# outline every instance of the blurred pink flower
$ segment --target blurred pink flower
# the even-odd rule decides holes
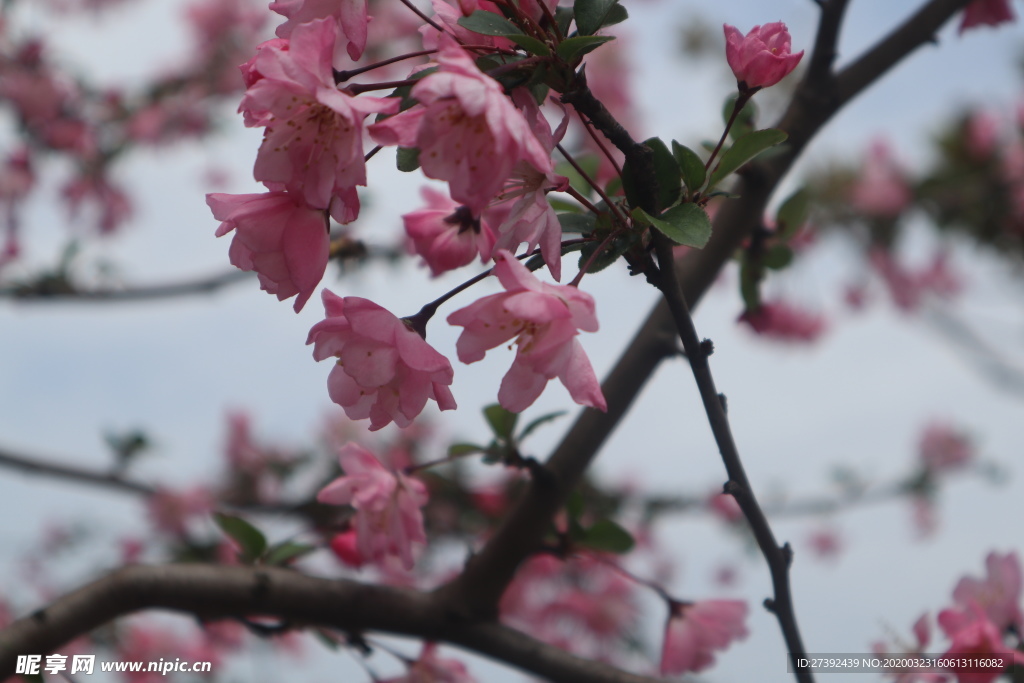
[[[996,26],[1002,23],[1015,21],[1015,16],[1011,7],[1010,0],[973,0],[964,10],[959,30],[960,35],[969,28],[983,25]]]
[[[387,557],[400,557],[405,569],[411,569],[418,554],[426,544],[421,508],[429,501],[426,486],[420,481],[406,476],[400,471],[390,471],[384,468],[372,453],[352,442],[339,450],[339,459],[344,475],[325,486],[317,495],[318,502],[334,505],[351,505],[355,510],[355,530],[359,555],[365,560],[377,562]]]
[[[744,624],[747,614],[747,606],[743,601],[727,600],[710,600],[693,603],[674,605],[666,626],[660,669],[662,675],[676,674],[689,671],[698,672],[708,668],[714,663],[714,651],[727,649],[733,641],[745,638],[748,633]]]
[[[464,664],[457,660],[437,657],[437,644],[432,642],[426,642],[418,660],[409,663],[409,671],[403,676],[381,680],[380,683],[476,683],[476,679],[471,676]]]
[[[338,559],[346,565],[357,569],[362,567],[365,562],[362,555],[359,550],[359,544],[356,529],[351,529],[334,535],[329,544],[332,551]]]
[[[873,142],[858,179],[850,191],[850,201],[854,208],[870,217],[889,219],[899,216],[911,201],[911,193],[904,172],[893,159],[890,147],[884,140],[878,139]]]
[[[517,346],[516,358],[502,381],[498,394],[499,404],[513,412],[522,412],[539,397],[549,380],[558,377],[577,403],[606,411],[606,404],[600,385],[577,337],[579,330],[595,332],[598,326],[593,298],[573,286],[558,286],[541,283],[507,251],[499,250],[495,256],[494,273],[507,292],[485,297],[450,315],[447,322],[465,328],[457,342],[458,359],[467,364],[482,360],[486,351],[514,339]]]
[[[937,474],[961,468],[974,458],[974,452],[973,445],[967,435],[946,424],[939,422],[933,422],[927,426],[920,437],[919,446],[919,454],[926,470],[933,474]]]
[[[339,359],[327,380],[330,399],[342,406],[350,419],[371,418],[370,431],[380,429],[393,421],[400,427],[407,427],[424,408],[428,399],[435,400],[441,410],[452,410],[457,406],[449,388],[454,378],[450,362],[407,325],[385,309],[368,300],[356,297],[342,298],[325,289],[322,295],[327,317],[310,330],[306,344],[315,344],[313,355],[317,361],[333,356]]]
[[[774,85],[796,68],[805,52],[791,53],[791,37],[784,23],[775,22],[755,27],[745,36],[735,27],[725,24],[724,29],[726,40],[726,55],[728,63],[738,81],[741,91],[754,90]]]
[[[976,664],[966,664],[963,669],[955,670],[958,683],[990,683],[1000,676],[1005,668],[1013,664],[1024,665],[1024,653],[1017,652],[1005,644],[1001,630],[987,618],[985,614],[976,604],[972,604],[967,613],[954,610],[943,610],[938,617],[938,621],[945,634],[952,642],[948,650],[941,656],[945,658],[988,659],[1001,659],[1004,666],[981,668]]]
[[[825,331],[827,326],[823,316],[804,311],[784,301],[763,302],[760,307],[754,311],[746,311],[739,317],[739,321],[748,325],[756,334],[786,342],[815,342]]]
[[[957,604],[965,608],[974,605],[983,609],[988,618],[1002,631],[1013,626],[1020,632],[1024,632],[1024,614],[1021,609],[1022,591],[1022,574],[1020,561],[1016,553],[1007,553],[1003,555],[991,551],[986,558],[986,575],[984,579],[969,577],[961,578],[954,590],[953,597]]]
[[[233,195],[227,194],[207,194],[207,203],[215,218],[222,221],[215,235],[220,237],[234,230],[235,234],[229,250],[229,261],[241,270],[257,272],[262,290],[277,296],[280,301],[297,295],[293,310],[300,311],[320,282],[326,270],[330,243],[325,211],[309,208],[287,192],[271,192],[262,194]]]

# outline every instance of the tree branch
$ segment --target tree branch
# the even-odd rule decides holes
[[[14,674],[18,654],[48,654],[68,641],[117,617],[145,609],[163,608],[195,615],[203,619],[272,616],[300,626],[318,626],[349,632],[378,631],[453,643],[546,679],[566,683],[657,683],[658,679],[628,673],[598,662],[583,659],[495,622],[469,625],[453,623],[444,604],[435,595],[397,588],[365,584],[348,580],[316,578],[285,569],[181,564],[161,566],[130,566],[117,570],[0,630],[0,681]]]
[[[119,288],[104,287],[87,289],[79,288],[64,274],[44,276],[32,281],[0,287],[0,297],[23,301],[73,301],[106,303],[113,302],[155,300],[200,294],[209,294],[253,276],[253,273],[234,269],[216,275],[180,282]]]
[[[653,236],[659,263],[659,286],[671,312],[697,385],[705,411],[729,478],[723,490],[734,497],[745,516],[755,539],[768,565],[772,579],[774,599],[765,601],[765,606],[776,616],[784,637],[797,680],[803,683],[812,683],[814,679],[810,667],[799,665],[806,654],[796,619],[789,582],[789,569],[792,559],[792,551],[788,543],[779,546],[746,474],[734,440],[722,400],[716,388],[708,360],[711,350],[701,343],[676,277],[671,240],[656,231]]]

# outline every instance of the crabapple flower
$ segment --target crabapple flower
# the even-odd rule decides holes
[[[910,189],[904,173],[895,160],[890,147],[884,140],[878,139],[873,142],[859,178],[850,190],[850,201],[856,209],[868,216],[885,219],[898,217],[910,203],[912,198]]]
[[[805,52],[791,53],[791,38],[784,22],[775,22],[760,26],[756,26],[745,36],[735,27],[725,24],[724,29],[726,40],[726,55],[728,63],[736,78],[741,91],[748,92],[774,85],[796,68]]]
[[[748,633],[744,624],[747,614],[747,606],[743,601],[727,600],[710,600],[689,604],[677,604],[673,606],[666,628],[660,670],[663,675],[681,673],[687,671],[698,672],[707,668],[714,663],[713,651],[726,649],[735,640],[746,638]]]
[[[335,535],[328,544],[337,558],[346,565],[358,569],[362,567],[364,563],[363,557],[359,550],[358,543],[358,535],[355,529],[348,529],[348,530]]]
[[[428,399],[435,400],[441,410],[456,409],[456,404],[449,388],[453,380],[453,370],[449,361],[402,321],[385,309],[366,299],[355,297],[340,297],[325,289],[322,295],[327,317],[310,330],[306,344],[314,344],[313,357],[318,361],[334,356],[339,358],[328,379],[328,391],[332,400],[342,406],[350,419],[370,418],[370,431],[380,429],[393,421],[400,427],[407,427],[424,408]]]
[[[287,18],[287,21],[276,29],[276,35],[280,38],[290,38],[297,26],[318,19],[328,18],[333,20],[347,42],[346,50],[351,60],[359,60],[366,46],[368,21],[366,0],[276,0],[270,4],[269,9]]]
[[[464,664],[454,659],[437,657],[437,643],[427,642],[424,646],[419,659],[409,663],[409,670],[405,675],[395,678],[391,678],[381,681],[381,683],[476,683],[476,679],[470,675]]]
[[[1021,609],[1022,589],[1022,573],[1019,559],[1015,552],[1002,555],[992,551],[986,558],[986,576],[983,580],[972,577],[961,578],[954,590],[953,597],[957,604],[963,606],[977,605],[999,629],[1006,629],[1013,626],[1019,631],[1024,631],[1024,614]]]
[[[255,79],[243,98],[240,108],[248,125],[266,125],[266,132],[255,163],[254,177],[275,189],[278,183],[304,199],[311,207],[332,210],[332,215],[341,223],[351,222],[358,216],[359,202],[355,187],[366,184],[366,172],[363,154],[363,119],[371,113],[394,113],[400,104],[397,98],[352,97],[338,90],[334,84],[332,62],[336,32],[330,20],[321,19],[295,27],[290,42],[262,46],[253,62],[244,69],[250,79]]]
[[[781,341],[810,343],[815,341],[825,332],[827,325],[823,317],[801,309],[783,301],[764,303],[754,311],[745,311],[738,320],[748,325],[756,334]]]
[[[454,202],[441,193],[430,188],[423,188],[420,193],[427,202],[427,207],[403,215],[403,223],[413,251],[424,259],[435,277],[443,273],[468,264],[479,254],[482,262],[486,262],[494,248],[495,236],[490,227],[480,218],[473,216],[469,209]]]
[[[419,160],[423,173],[430,178],[448,181],[451,199],[469,207],[473,215],[480,215],[490,202],[500,191],[516,164],[524,160],[544,174],[553,169],[550,155],[537,139],[526,120],[505,95],[501,85],[478,69],[471,56],[450,38],[442,36],[438,58],[439,70],[421,79],[412,87],[411,94],[421,105],[368,127],[371,137],[380,145],[396,145],[420,149]]]
[[[1004,643],[1002,632],[985,614],[976,603],[970,606],[969,614],[955,610],[943,610],[938,617],[939,625],[952,642],[949,648],[941,657],[946,658],[968,658],[1001,659],[1004,665],[990,668],[974,668],[956,671],[958,683],[990,683],[1000,676],[1005,668],[1014,665],[1024,665],[1024,654],[1014,650]]]
[[[426,487],[422,482],[385,468],[372,453],[355,443],[350,443],[339,449],[339,462],[345,474],[327,485],[316,495],[319,502],[332,505],[351,505],[355,510],[355,529],[358,553],[363,560],[380,561],[390,557],[399,557],[406,569],[412,569],[417,554],[426,544],[421,508],[427,503],[429,498]]]
[[[307,207],[286,191],[260,194],[236,195],[214,193],[207,195],[207,203],[216,219],[223,221],[215,234],[220,237],[235,229],[235,235],[229,250],[230,262],[241,270],[257,272],[261,288],[281,300],[297,295],[294,307],[296,312],[301,310],[324,275],[329,255],[329,234],[324,212]]]
[[[929,473],[936,474],[955,470],[961,468],[973,459],[974,451],[971,441],[964,433],[940,422],[933,422],[927,426],[921,436],[919,443],[919,454],[925,468]]]
[[[514,339],[518,348],[515,360],[502,381],[498,395],[499,403],[508,410],[517,413],[523,411],[539,397],[549,380],[557,377],[568,390],[574,401],[603,411],[607,409],[605,399],[590,363],[576,337],[581,329],[592,332],[598,329],[593,298],[572,286],[558,286],[541,283],[507,251],[498,250],[493,271],[507,292],[485,297],[449,315],[448,323],[465,328],[457,341],[458,358],[466,364],[482,360],[486,351]]]
[[[996,26],[1002,23],[1015,21],[1015,16],[1010,5],[1010,0],[973,0],[964,10],[959,30],[960,35],[969,28],[983,25]]]

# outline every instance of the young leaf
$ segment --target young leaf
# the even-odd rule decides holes
[[[617,1],[609,10],[604,19],[601,26],[602,28],[620,23],[628,19],[628,13],[625,7]]]
[[[589,265],[588,272],[592,274],[599,272],[615,262],[633,246],[634,240],[623,235],[614,239],[605,248]],[[582,269],[587,263],[600,245],[600,241],[593,241],[582,244],[578,267]]]
[[[568,35],[569,31],[569,27],[574,18],[574,12],[572,7],[559,6],[555,8],[554,15],[556,23],[562,35]]]
[[[578,33],[582,36],[590,36],[602,27],[608,14],[615,5],[618,0],[575,0],[573,7]]]
[[[761,257],[761,262],[766,267],[773,270],[779,270],[783,269],[789,265],[793,258],[793,252],[791,248],[783,244],[776,244],[767,250]]]
[[[760,283],[763,272],[761,268],[750,263],[744,260],[740,270],[740,290],[746,311],[753,312],[759,309],[761,305],[760,288]]]
[[[752,132],[740,138],[726,151],[722,155],[716,167],[712,173],[709,183],[709,189],[762,152],[786,140],[788,136],[785,132],[774,129],[766,129]]]
[[[472,32],[488,36],[511,36],[522,34],[522,30],[503,17],[495,13],[482,10],[476,10],[468,17],[460,17],[457,23]]]
[[[239,517],[215,512],[213,516],[215,522],[221,530],[238,544],[241,550],[241,557],[244,562],[253,562],[263,554],[267,547],[267,542],[263,533],[246,521]]]
[[[683,182],[689,192],[696,192],[703,184],[706,178],[705,162],[691,149],[673,140],[672,145],[673,154],[680,168]]]
[[[546,423],[554,420],[566,414],[567,411],[558,411],[556,412],[548,413],[533,420],[521,431],[517,438],[520,442],[524,440],[537,428]]]
[[[396,155],[397,163],[397,169],[402,172],[411,172],[416,171],[419,167],[419,156],[420,150],[417,148],[410,148],[398,147]]]
[[[631,534],[615,522],[608,519],[603,519],[596,522],[586,530],[582,544],[594,549],[617,554],[625,554],[633,548],[635,542]]]
[[[654,172],[657,183],[658,193],[656,198],[657,210],[661,210],[672,205],[678,200],[681,190],[681,177],[679,165],[664,143],[658,138],[651,138],[643,142],[652,150]],[[636,179],[630,163],[626,162],[623,166],[623,185],[627,198],[631,205],[636,206],[642,203],[637,191]]]
[[[507,36],[507,38],[532,54],[546,57],[551,55],[551,50],[546,44],[539,40],[530,36],[519,34]]]
[[[810,196],[806,189],[800,189],[787,198],[780,207],[776,216],[776,228],[779,238],[786,241],[794,235],[807,220],[809,210]]]
[[[485,447],[474,444],[466,443],[456,443],[449,446],[447,453],[450,458],[458,457],[486,451]]]
[[[584,55],[595,49],[601,45],[614,39],[614,36],[577,36],[563,40],[556,49],[556,54],[564,61],[570,64],[575,64]]]
[[[271,546],[267,552],[265,563],[272,566],[285,566],[293,560],[308,554],[316,550],[314,546],[287,541]]]
[[[588,212],[584,214],[576,213],[562,213],[557,216],[559,222],[563,233],[570,233],[587,234],[591,232],[595,229],[596,219],[594,214]]]
[[[493,404],[486,406],[483,410],[484,414],[494,434],[501,439],[509,440],[513,433],[518,418],[518,414],[510,412],[502,407],[498,404]]]
[[[637,207],[634,211],[634,217],[638,218],[643,222],[652,226],[667,236],[677,244],[700,248],[705,246],[711,235],[712,227],[706,212],[698,205],[691,203],[684,203],[671,208],[659,217],[653,217]]]

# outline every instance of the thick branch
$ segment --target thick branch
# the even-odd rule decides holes
[[[274,616],[297,626],[317,626],[351,632],[378,631],[447,642],[467,648],[543,678],[566,683],[657,683],[657,679],[626,673],[604,664],[582,659],[495,622],[467,626],[452,623],[443,604],[430,595],[403,589],[312,577],[286,569],[198,565],[171,565],[163,566],[131,566],[116,571],[13,623],[0,633],[0,681],[14,674],[18,654],[48,654],[72,639],[114,619],[139,610],[161,608],[195,615],[206,620],[255,616]]]
[[[33,457],[28,457],[0,448],[0,467],[7,467],[20,470],[31,474],[97,485],[148,498],[156,493],[156,489],[150,485],[128,479],[115,472],[103,472]]]
[[[185,281],[163,284],[117,288],[98,288],[82,289],[64,277],[42,278],[36,281],[0,287],[0,297],[10,298],[20,301],[56,301],[115,302],[165,299],[193,295],[210,294],[232,284],[251,277],[252,273],[233,269],[217,275]]]

